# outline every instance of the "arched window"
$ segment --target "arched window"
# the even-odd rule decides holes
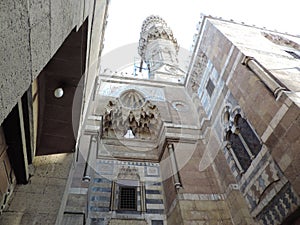
[[[254,158],[255,158],[261,149],[262,146],[259,140],[254,131],[251,127],[247,120],[240,115],[240,110],[236,113],[232,113],[235,115],[234,118],[229,116],[230,114],[227,108],[223,115],[223,122],[226,127],[227,132],[226,133],[226,139],[227,143],[226,147],[232,156],[235,163],[237,167],[241,174],[245,172],[249,167]],[[234,120],[230,120],[231,117]]]
[[[236,114],[236,120],[235,118],[237,128],[238,128],[240,133],[247,145],[253,155],[256,156],[262,147],[260,142],[258,138],[255,134],[254,132],[247,121],[244,118],[243,119],[239,113],[237,116]]]
[[[231,148],[237,159],[242,169],[242,171],[246,171],[249,167],[251,163],[251,159],[247,151],[238,135],[233,133],[230,131],[228,131],[227,136],[227,141],[229,141],[230,145],[229,144],[228,148]]]

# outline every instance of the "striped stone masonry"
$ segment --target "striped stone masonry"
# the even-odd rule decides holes
[[[96,170],[91,182],[89,189],[89,213],[91,220],[91,224],[106,224],[110,221],[121,219],[125,217],[132,220],[141,221],[141,219],[145,219],[148,224],[156,224],[163,225],[165,220],[165,213],[161,178],[159,165],[158,163],[144,162],[135,162],[112,160],[108,160],[98,159],[96,165]],[[136,186],[137,207],[136,210],[121,210],[119,207],[120,195],[120,187],[125,186],[123,185]],[[100,221],[99,218],[106,218]]]

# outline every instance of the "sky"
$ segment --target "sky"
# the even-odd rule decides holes
[[[255,25],[258,27],[265,27],[270,30],[276,30],[282,32],[286,32],[291,34],[300,35],[300,14],[297,0],[250,0],[246,1],[236,0],[167,0],[111,0],[108,15],[108,22],[105,33],[104,49],[102,55],[105,56],[115,50],[139,41],[141,27],[145,18],[151,15],[158,15],[163,18],[171,29],[181,48],[190,49],[193,41],[193,37],[196,32],[196,26],[200,19],[200,14],[211,15],[215,17],[221,17],[227,20],[231,19],[237,22],[243,22],[248,25]],[[134,56],[138,56],[137,52],[132,52]]]

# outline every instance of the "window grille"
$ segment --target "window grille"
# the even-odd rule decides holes
[[[137,192],[136,187],[121,186],[120,188],[119,197],[119,209],[122,210],[136,210],[137,208]]]

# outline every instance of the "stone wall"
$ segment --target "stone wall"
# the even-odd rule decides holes
[[[274,78],[280,81],[280,83],[292,91],[299,92],[299,79],[297,78],[299,63],[299,48],[300,42],[299,37],[287,34],[250,26],[218,20],[208,20],[208,23],[225,35],[227,39],[231,42],[245,55],[253,57],[264,67],[269,70]],[[295,56],[290,55],[288,52],[294,52]]]
[[[41,223],[47,225],[54,225],[60,210],[61,201],[63,197],[69,174],[69,172],[73,158],[73,154],[58,154],[60,155],[42,156],[36,157],[33,162],[29,184],[25,185],[17,185],[15,189],[12,197],[4,213],[0,217],[0,224],[18,225],[23,224]]]
[[[228,211],[226,203],[224,201],[216,200],[181,200],[180,203],[180,207],[181,211],[184,225],[193,224],[217,224],[222,223],[220,224],[232,225],[231,216]]]
[[[294,172],[300,165],[296,162],[299,154],[294,150],[299,148],[299,133],[300,125],[297,119],[299,116],[299,106],[294,102],[290,98],[286,93],[283,93],[280,98],[276,100],[275,98],[255,76],[240,66],[232,78],[232,82],[229,83],[229,87],[232,92],[233,97],[237,100],[248,120],[257,133],[263,145],[263,147],[257,158],[258,163],[253,162],[251,169],[253,174],[257,174],[257,168],[265,167],[261,174],[267,173],[269,167],[264,165],[273,165],[277,178],[273,178],[266,185],[273,185],[276,190],[280,189],[283,193],[276,191],[276,195],[266,195],[271,193],[272,187],[268,190],[265,185],[262,190],[265,194],[259,198],[266,198],[269,203],[268,210],[272,210],[272,204],[278,204],[276,198],[281,198],[280,196],[285,194],[289,196],[285,201],[289,202],[289,210],[284,210],[280,211],[281,216],[270,219],[261,219],[269,213],[265,210],[259,214],[258,218],[265,224],[279,224],[290,214],[296,209],[299,204],[299,191],[296,190],[299,185],[299,180]],[[244,73],[242,81],[238,74]],[[244,175],[251,179],[250,173]],[[255,210],[251,209],[253,215],[256,215]],[[290,114],[286,117],[288,110]],[[273,157],[269,157],[270,153]],[[266,176],[274,176],[270,174]],[[292,183],[291,188],[289,183]],[[271,183],[278,182],[275,184]]]
[[[96,154],[99,152],[105,152],[105,145],[97,145],[95,140],[88,135],[82,135],[80,142],[80,149],[78,158],[74,168],[71,171],[70,182],[66,190],[66,201],[62,211],[66,212],[62,219],[66,220],[66,213],[83,213],[89,223],[94,224],[114,224],[121,221],[125,224],[132,222],[137,224],[141,223],[150,224],[156,222],[159,224],[165,224],[165,218],[164,195],[162,187],[161,171],[158,163],[138,161],[137,160],[131,161],[118,160],[103,154]],[[136,210],[125,210],[120,208],[120,196],[121,188],[125,186],[136,187]],[[90,151],[90,157],[88,157],[88,151]]]
[[[73,29],[78,29],[88,17],[89,24],[89,39],[93,40],[87,44],[93,46],[92,51],[88,52],[90,56],[86,67],[91,67],[90,73],[94,75],[98,64],[98,55],[101,47],[104,22],[106,18],[105,9],[107,5],[106,1],[98,1],[95,6],[93,0],[83,1],[58,0],[60,1],[46,0],[37,1],[33,0],[27,2],[16,0],[12,1],[6,1],[1,3],[0,23],[2,28],[0,48],[1,66],[0,85],[1,89],[0,98],[0,105],[1,109],[0,116],[0,124],[4,120],[18,100],[28,88],[56,52]],[[94,76],[90,75],[88,86],[90,87]],[[93,15],[98,17],[95,21],[92,28]],[[90,92],[85,95],[89,96]],[[90,29],[94,29],[92,33]]]
[[[251,216],[262,224],[279,224],[286,218],[299,206],[298,179],[293,170],[299,167],[296,163],[298,155],[294,149],[299,148],[299,98],[296,93],[298,81],[290,82],[290,78],[295,76],[293,71],[285,71],[286,77],[281,76],[282,70],[274,71],[270,68],[280,67],[287,68],[298,65],[296,60],[286,56],[286,52],[282,46],[275,46],[263,36],[261,29],[248,27],[229,22],[205,18],[202,22],[202,26],[199,33],[199,43],[195,51],[194,60],[189,71],[190,75],[187,84],[188,90],[194,104],[198,104],[199,119],[207,149],[220,184],[221,191],[226,193],[228,206],[235,224],[253,224]],[[236,126],[236,117],[239,113],[250,129],[248,138],[252,137],[259,140],[260,150],[253,157],[250,162],[250,167],[243,171],[231,147],[227,147],[227,137],[228,131]],[[256,57],[264,66],[260,65],[261,75],[256,73],[243,64],[244,54]],[[268,83],[264,83],[264,76],[271,76],[277,83],[292,91],[276,95],[271,90]],[[224,167],[228,163],[232,175],[224,174]],[[241,192],[233,191],[228,192],[231,186],[238,188]],[[273,208],[281,201],[286,202],[278,209]],[[235,210],[240,210],[241,217],[234,214]],[[278,57],[284,59],[278,64]],[[212,138],[216,140],[210,145]],[[239,200],[233,201],[233,196]],[[242,35],[236,35],[240,31]],[[210,81],[213,85],[209,86]]]

